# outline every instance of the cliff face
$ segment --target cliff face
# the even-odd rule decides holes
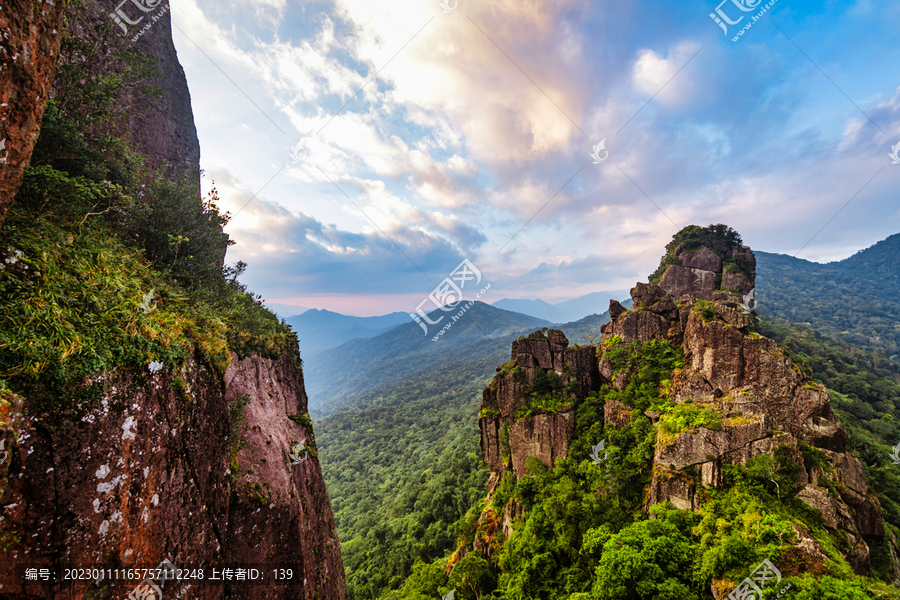
[[[0,128],[0,226],[4,220],[30,160],[54,76],[61,43],[66,2],[62,0],[55,2],[36,2],[32,0],[8,0],[0,9]]]
[[[178,568],[207,569],[253,565],[265,574],[264,583],[176,586],[180,598],[345,599],[347,595],[334,519],[318,461],[302,373],[289,348],[277,360],[253,354],[241,359],[233,352],[226,369],[195,357],[178,364],[151,363],[142,374],[111,368],[82,383],[102,390],[102,398],[61,415],[43,415],[32,398],[16,396],[0,384],[0,598],[124,598],[141,582],[104,579],[60,583],[62,566],[100,569],[134,566],[154,568],[166,559]],[[0,20],[7,32],[0,46],[15,62],[2,64],[4,129],[11,138],[9,164],[0,168],[0,209],[4,214],[26,166],[53,78],[65,1],[14,3],[0,7]],[[153,7],[129,33],[141,36],[130,44],[154,57],[162,73],[162,99],[133,98],[127,129],[152,166],[166,162],[178,172],[198,170],[199,150],[186,83],[172,43],[167,3],[151,0],[120,4],[124,11]],[[84,0],[81,7],[68,7],[68,34],[108,51],[102,29],[117,26],[105,10],[117,11],[116,5]],[[25,582],[24,567],[55,569],[58,583]],[[274,581],[275,568],[290,569],[290,577]],[[129,20],[136,21],[141,14],[130,11]],[[120,339],[101,339],[101,343],[116,344]]]
[[[672,373],[671,400],[713,410],[723,418],[722,428],[687,430],[672,439],[658,436],[649,503],[670,502],[682,509],[697,509],[701,501],[701,488],[723,486],[723,467],[730,464],[745,465],[755,456],[786,451],[797,468],[795,482],[803,488],[797,498],[822,511],[827,526],[846,541],[848,561],[861,575],[869,570],[869,549],[864,538],[885,535],[879,502],[871,495],[861,462],[847,448],[847,434],[831,410],[827,391],[802,374],[772,341],[749,331],[751,318],[736,302],[739,298],[720,289],[705,290],[714,301],[699,308],[696,298],[688,293],[677,300],[658,286],[640,285],[632,291],[636,309],[616,317],[602,329],[604,341],[618,335],[624,343],[666,338],[684,347],[685,368]],[[822,451],[827,462],[808,470],[805,465],[803,447]],[[608,359],[600,358],[600,373],[611,371]],[[685,476],[684,471],[692,467],[699,473],[699,480]],[[837,495],[830,493],[828,487],[841,490]]]
[[[173,372],[151,374],[145,383],[131,376],[96,379],[107,391],[97,407],[84,413],[79,420],[56,424],[24,416],[22,398],[5,408],[7,432],[15,432],[15,439],[6,438],[10,456],[0,467],[0,540],[0,578],[3,597],[66,597],[64,586],[24,589],[15,565],[49,566],[63,564],[110,567],[133,564],[155,566],[166,558],[178,567],[245,563],[293,569],[291,584],[227,588],[203,585],[191,596],[199,598],[347,598],[333,515],[315,453],[307,452],[297,464],[291,458],[291,444],[305,440],[312,446],[312,431],[287,417],[306,414],[307,406],[302,377],[286,352],[277,362],[254,355],[239,361],[233,354],[224,389],[218,378],[198,362],[181,365]],[[111,581],[77,583],[72,597],[124,597],[133,587]],[[235,422],[236,399],[249,396],[239,433],[243,446],[232,464],[230,424]]]
[[[342,599],[347,597],[343,567],[333,514],[316,452],[314,434],[310,425],[307,398],[302,378],[286,353],[279,362],[252,357],[232,362],[226,373],[226,398],[231,401],[248,394],[251,402],[245,408],[241,439],[247,445],[237,454],[236,493],[233,497],[227,528],[225,560],[232,563],[252,561],[274,564],[282,563],[294,565],[294,578],[305,585],[292,588],[290,596],[277,589],[263,589],[254,594],[253,598],[329,598]]]
[[[611,321],[602,327],[601,345],[570,348],[562,332],[552,330],[546,339],[539,331],[513,344],[512,361],[503,366],[484,393],[480,420],[483,459],[492,471],[488,492],[491,498],[505,471],[511,470],[521,479],[527,457],[536,456],[548,467],[565,456],[575,434],[574,415],[580,401],[600,385],[611,385],[624,391],[632,375],[627,368],[615,370],[610,350],[636,342],[663,340],[684,351],[684,367],[672,372],[667,399],[677,405],[687,403],[721,416],[721,426],[691,427],[671,436],[658,432],[645,510],[657,503],[670,502],[679,509],[698,510],[705,496],[702,490],[724,486],[724,466],[745,465],[757,455],[779,456],[797,466],[793,478],[800,490],[796,498],[821,511],[826,524],[850,564],[860,575],[869,571],[869,548],[865,539],[881,539],[885,532],[880,505],[870,491],[863,466],[847,447],[847,433],[832,412],[827,390],[804,375],[772,340],[753,333],[748,301],[755,280],[755,258],[748,247],[725,243],[688,250],[679,245],[665,259],[668,266],[657,284],[639,284],[630,292],[635,306],[629,311],[613,300],[610,306]],[[537,366],[556,371],[563,381],[571,403],[549,410],[521,411],[530,401]],[[796,527],[797,556],[813,564],[824,561],[827,553],[805,530]],[[604,406],[605,425],[620,429],[633,419],[633,408],[611,399]],[[504,528],[521,507],[512,502],[498,516]],[[475,548],[490,553],[490,545],[476,539]],[[645,414],[656,424],[661,415],[649,411]],[[495,519],[487,509],[480,523]]]
[[[100,30],[112,26],[116,35],[127,35],[126,45],[155,58],[161,77],[152,83],[163,89],[162,97],[138,95],[128,100],[135,109],[125,130],[151,165],[156,167],[165,162],[175,171],[197,172],[199,168],[200,150],[192,109],[189,90],[184,72],[178,60],[172,36],[172,25],[168,0],[148,0],[139,4],[152,8],[146,11],[138,8],[136,2],[121,3],[121,14],[116,12],[116,3],[97,0],[82,0],[82,7],[71,6],[68,11],[69,29],[68,34],[80,40],[92,43],[101,43]],[[125,27],[118,26],[111,15],[116,15]],[[137,41],[131,41],[139,34]],[[137,22],[133,26],[128,21]]]

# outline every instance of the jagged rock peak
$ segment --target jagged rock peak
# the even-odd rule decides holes
[[[742,238],[736,231],[724,224],[718,224],[705,227],[690,225],[675,234],[667,247],[656,272],[650,276],[650,283],[658,284],[661,288],[676,298],[688,295],[704,300],[711,300],[716,292],[722,291],[744,295],[754,288],[756,259],[749,247],[742,245]]]
[[[492,471],[499,472],[510,468],[520,477],[525,474],[525,459],[529,456],[537,456],[550,468],[556,459],[566,456],[569,443],[574,434],[574,409],[578,402],[600,386],[601,382],[597,368],[595,347],[591,346],[569,346],[568,339],[560,330],[551,329],[545,334],[541,331],[537,331],[512,343],[511,360],[498,368],[498,372],[483,393],[480,416],[482,458]]]

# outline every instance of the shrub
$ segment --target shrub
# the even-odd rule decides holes
[[[690,404],[677,404],[670,411],[660,417],[659,430],[663,435],[674,436],[688,429],[703,427],[715,430],[720,429],[722,425],[722,418],[720,414],[709,408],[703,408]]]
[[[158,171],[152,180],[141,193],[142,202],[135,203],[130,206],[126,220],[127,233],[144,251],[146,256],[156,268],[165,270],[186,289],[200,287],[221,289],[220,285],[223,276],[221,264],[226,248],[234,244],[223,230],[230,218],[230,213],[221,214],[217,206],[218,196],[214,187],[205,199],[201,199],[198,192],[199,182],[182,174],[175,182]]]

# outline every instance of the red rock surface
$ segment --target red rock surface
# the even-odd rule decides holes
[[[167,557],[174,565],[223,565],[227,563],[292,563],[297,587],[288,589],[270,585],[230,589],[232,598],[347,598],[343,570],[332,512],[317,459],[313,456],[294,466],[287,458],[291,441],[313,437],[287,416],[307,411],[302,377],[286,353],[278,362],[255,356],[238,361],[233,354],[225,388],[207,368],[194,361],[158,372],[142,383],[130,375],[98,380],[108,390],[99,405],[73,422],[55,424],[23,416],[22,405],[11,408],[10,428],[18,432],[9,461],[0,467],[0,535],[21,540],[0,549],[0,579],[3,597],[68,598],[60,588],[52,594],[23,595],[13,568],[24,563],[49,566],[53,562],[88,566],[134,564],[154,566]],[[237,455],[241,468],[235,483],[229,471],[230,449],[228,400],[244,394],[251,395],[240,436],[246,445]],[[225,587],[196,587],[191,598],[226,598]],[[251,497],[250,483],[267,483],[272,496],[263,505]],[[101,591],[87,582],[77,587],[72,598],[89,598]],[[114,597],[125,597],[130,589],[105,582],[100,588]]]
[[[55,73],[62,35],[63,17],[66,5],[64,0],[49,3],[35,0],[7,0],[0,8],[0,108],[0,141],[3,147],[0,151],[0,227],[5,218],[14,197],[22,181],[24,170],[30,160]]]

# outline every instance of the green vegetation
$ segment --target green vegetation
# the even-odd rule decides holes
[[[350,595],[355,600],[375,598],[401,586],[408,578],[415,578],[413,567],[417,560],[430,563],[457,549],[458,524],[485,496],[488,472],[480,457],[477,416],[486,374],[478,363],[468,362],[450,367],[430,370],[422,377],[397,380],[391,387],[378,389],[358,399],[354,409],[315,422],[320,462],[334,511]],[[441,595],[427,583],[431,575],[422,575],[415,588],[435,599],[451,591],[444,581]],[[467,516],[473,524],[480,511]]]
[[[571,397],[578,384],[573,380],[568,385],[564,384],[562,378],[556,372],[536,366],[533,379],[530,384],[524,384],[524,371],[516,371],[517,381],[524,385],[525,403],[523,407],[518,410],[515,416],[516,420],[531,416],[539,411],[556,413],[561,409],[571,405],[575,400]]]
[[[667,436],[676,437],[685,430],[703,427],[714,430],[722,429],[722,415],[708,407],[701,407],[691,404],[676,404],[668,413],[661,416],[658,426],[661,433]]]
[[[311,434],[313,433],[313,427],[311,419],[308,413],[299,414],[289,415],[289,419],[302,426]]]
[[[835,338],[816,331],[805,325],[792,325],[776,319],[763,318],[758,321],[759,332],[784,345],[785,352],[816,380],[828,388],[832,406],[848,433],[850,446],[863,464],[872,490],[879,500],[888,529],[900,536],[900,477],[890,459],[892,448],[900,439],[900,366],[879,352],[866,351],[850,346]],[[886,544],[870,543],[873,571],[878,577],[887,578],[891,561]],[[800,447],[807,465],[823,466],[825,459],[824,454],[816,449]],[[828,489],[836,494],[832,484]]]
[[[859,350],[867,350],[880,359],[887,359],[900,365],[900,268],[900,233],[840,262],[824,264],[814,263],[784,255],[757,252],[757,297],[759,301],[759,312],[777,319],[806,324],[810,329],[840,340],[843,345],[852,345],[855,350],[847,350],[851,355]]]
[[[221,258],[231,242],[222,230],[230,216],[219,212],[215,190],[202,199],[196,175],[184,174],[170,180],[164,166],[157,171],[146,168],[142,157],[116,132],[126,114],[120,110],[130,93],[146,93],[155,73],[146,66],[148,57],[132,50],[116,50],[115,39],[88,49],[67,37],[55,100],[50,100],[31,162],[0,234],[0,297],[0,373],[14,392],[28,398],[28,412],[59,418],[75,418],[103,393],[101,384],[92,382],[101,373],[133,372],[136,386],[146,382],[150,362],[158,362],[170,373],[195,355],[217,375],[223,376],[232,351],[243,357],[255,351],[276,358],[286,349],[300,365],[297,337],[236,280],[246,266],[222,267]],[[110,60],[120,65],[107,73]]]
[[[477,501],[457,524],[460,542],[470,546],[476,535],[495,550],[490,558],[473,551],[465,556],[474,556],[456,576],[447,577],[447,563],[463,564],[449,548],[443,556],[415,563],[403,585],[374,597],[404,600],[437,597],[455,587],[460,599],[625,600],[667,598],[710,599],[712,581],[740,582],[765,558],[783,567],[784,585],[791,584],[790,598],[899,598],[888,584],[855,575],[838,550],[840,544],[824,527],[821,515],[796,498],[795,465],[790,450],[780,446],[773,454],[755,457],[745,466],[726,466],[723,488],[705,488],[700,511],[679,511],[668,505],[653,506],[651,520],[643,513],[658,430],[665,436],[690,427],[719,427],[722,417],[707,409],[689,404],[673,405],[666,395],[673,371],[684,366],[680,350],[657,340],[644,344],[621,345],[609,351],[618,370],[625,369],[632,375],[625,391],[606,387],[581,402],[576,409],[576,436],[567,455],[550,470],[533,458],[526,462],[529,473],[518,482],[509,474],[498,483],[490,506]],[[792,523],[803,527],[822,545],[829,561],[806,562],[791,543],[797,541]],[[634,409],[630,423],[619,430],[603,424],[603,404],[614,399]],[[501,510],[510,501],[520,502],[525,513],[514,521],[513,534],[507,539],[498,528]],[[604,438],[610,457],[600,465],[593,465],[589,457],[592,446]],[[658,429],[642,414],[646,409],[662,412]],[[804,459],[811,462],[822,461],[821,452],[804,448]],[[689,469],[667,476],[691,479],[698,474]],[[880,550],[873,549],[873,563],[887,564]],[[859,366],[858,376],[880,379]],[[893,427],[894,421],[877,419]],[[476,532],[478,515],[483,517]],[[778,590],[767,590],[767,598]]]
[[[715,320],[716,314],[715,303],[699,300],[695,302],[695,303],[692,309],[700,314],[703,321],[708,322]]]

